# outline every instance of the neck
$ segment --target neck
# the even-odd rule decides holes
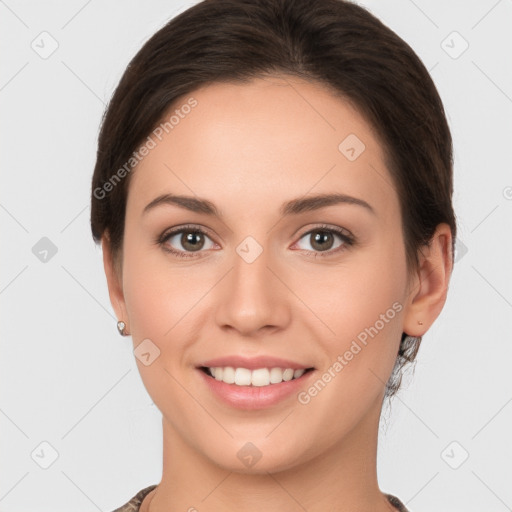
[[[328,510],[340,512],[350,511],[387,512],[394,509],[378,488],[376,466],[378,429],[380,413],[380,404],[375,408],[338,443],[322,454],[289,469],[276,472],[252,473],[240,473],[220,467],[186,443],[170,423],[163,417],[163,439],[164,451],[162,480],[151,496],[150,512],[172,512],[180,510],[194,512],[229,512],[233,510],[243,510],[247,512],[275,512],[285,510],[316,512]]]

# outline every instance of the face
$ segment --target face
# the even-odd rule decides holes
[[[341,448],[351,438],[376,427],[385,385],[392,371],[410,298],[399,202],[377,135],[353,107],[319,84],[275,76],[242,84],[216,84],[201,88],[172,107],[180,111],[171,128],[152,136],[155,143],[133,172],[128,193],[122,263],[121,304],[137,353],[147,354],[136,360],[146,389],[163,416],[164,429],[199,456],[231,471],[264,472],[289,468]],[[201,366],[223,367],[222,379],[231,380],[229,366],[236,368],[235,377],[241,385],[226,383],[206,374]],[[290,372],[280,373],[272,368],[311,369],[289,381]],[[262,456],[254,466],[243,461],[243,454]],[[187,200],[154,200],[166,194],[191,198]],[[181,108],[192,97],[197,102],[193,108]],[[266,384],[271,377],[285,382]]]

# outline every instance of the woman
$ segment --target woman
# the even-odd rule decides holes
[[[452,266],[456,226],[452,203],[452,143],[441,100],[423,64],[406,43],[362,7],[340,0],[205,0],[177,16],[151,38],[130,63],[108,107],[101,129],[92,186],[91,226],[94,239],[102,244],[107,282],[120,333],[132,337],[137,364],[146,389],[163,415],[163,472],[161,482],[141,490],[121,510],[159,511],[351,510],[372,511],[407,510],[400,499],[379,489],[376,468],[378,424],[383,401],[398,391],[403,366],[415,358],[422,337],[444,307]]]

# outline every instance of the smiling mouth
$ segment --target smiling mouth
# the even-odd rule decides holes
[[[276,367],[251,370],[246,368],[222,367],[202,367],[198,368],[211,378],[228,384],[232,384],[236,386],[257,387],[271,386],[280,383],[298,379],[315,369],[313,368],[302,369],[282,368]]]

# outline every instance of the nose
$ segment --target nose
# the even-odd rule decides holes
[[[239,255],[243,252],[234,254],[232,269],[220,284],[216,313],[216,323],[224,331],[233,330],[244,336],[257,336],[284,329],[290,322],[291,317],[290,302],[292,297],[290,292],[279,277],[279,265],[266,249],[253,261]]]

